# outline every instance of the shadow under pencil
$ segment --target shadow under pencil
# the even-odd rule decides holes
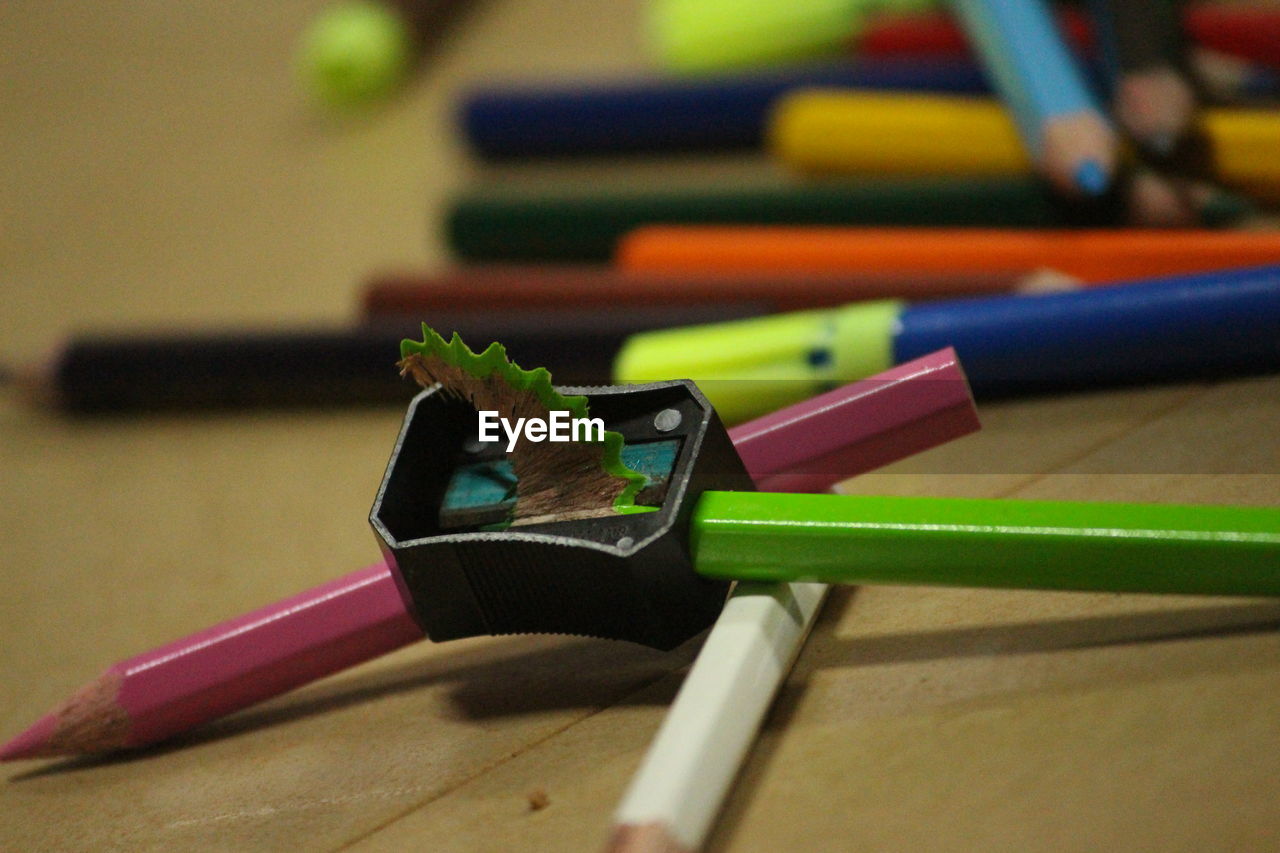
[[[149,759],[172,751],[231,738],[262,729],[442,683],[452,685],[447,696],[463,717],[477,721],[576,708],[662,703],[671,697],[644,689],[692,662],[705,635],[700,635],[668,653],[636,645],[601,640],[518,637],[461,648],[458,652],[306,688],[263,707],[242,712],[202,728],[149,747],[106,755],[71,758],[11,776],[11,782]],[[805,672],[981,656],[1004,656],[1266,633],[1280,631],[1280,603],[1231,604],[1140,613],[1084,617],[840,639],[824,628],[837,624],[856,596],[856,587],[837,588],[816,629],[826,639],[810,644]],[[776,726],[795,703],[784,691],[769,719]],[[806,680],[802,672],[786,690],[791,691]],[[521,651],[533,641],[540,647]]]

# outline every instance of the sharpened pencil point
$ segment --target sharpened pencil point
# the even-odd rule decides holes
[[[5,744],[0,749],[0,761],[9,761],[50,756],[57,753],[50,751],[50,740],[56,728],[56,717],[52,714],[47,714],[39,719],[36,723]]]
[[[131,719],[117,701],[123,679],[121,672],[113,666],[82,687],[56,708],[0,750],[0,761],[110,751],[128,745],[132,730]]]
[[[690,853],[690,849],[676,839],[669,828],[661,823],[656,822],[641,825],[625,824],[616,827],[605,849],[605,853]]]
[[[1084,193],[1091,196],[1100,196],[1106,191],[1109,181],[1106,172],[1098,161],[1092,159],[1088,159],[1081,162],[1077,167],[1074,174],[1075,185]]]

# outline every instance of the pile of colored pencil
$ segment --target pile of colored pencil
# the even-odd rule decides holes
[[[955,391],[958,356],[978,397],[1280,372],[1280,230],[1268,229],[1266,206],[1280,197],[1280,114],[1268,104],[1280,91],[1280,9],[1190,3],[1179,14],[1161,0],[1095,0],[1083,11],[1051,9],[1043,0],[954,0],[949,10],[867,19],[818,3],[756,4],[761,20],[737,20],[731,40],[696,0],[652,0],[653,31],[669,64],[699,77],[474,90],[459,107],[463,134],[482,161],[758,150],[792,168],[782,181],[763,155],[747,179],[621,189],[599,183],[465,191],[448,207],[441,226],[459,263],[446,271],[377,273],[366,284],[360,327],[330,333],[74,342],[34,384],[72,411],[405,399],[391,366],[397,341],[422,322],[480,345],[498,339],[521,364],[547,367],[564,385],[694,378],[726,422],[747,422],[732,434],[739,450],[796,444],[797,402],[829,391],[841,407],[876,396],[859,381],[874,374],[879,391],[916,380],[871,422],[886,430],[850,437],[867,468],[970,430],[963,403],[916,391],[925,372],[948,371]],[[97,718],[115,727],[71,743],[66,730],[92,702],[76,699],[7,745],[0,759],[142,744],[421,637],[383,564],[117,666],[92,686]],[[739,761],[822,602],[823,584],[759,582],[735,591],[621,810],[615,849],[693,849],[701,845]],[[963,577],[979,584],[1274,594],[1275,519],[1269,514],[1172,515],[1127,508],[1133,530],[1176,549],[1150,552],[1136,579],[1080,579],[1077,561],[1103,523],[1092,511],[1069,505],[1025,508],[1000,533],[1008,562],[992,574],[969,564]],[[955,516],[970,534],[992,507],[875,503],[882,566],[826,564],[824,580],[904,579],[892,562],[906,554],[945,561],[947,544],[927,552],[898,529]],[[709,504],[704,544],[725,577],[787,580],[741,562],[759,549],[734,523],[785,526],[748,502]],[[1168,554],[1217,559],[1226,542],[1245,571],[1214,585],[1158,573]],[[1050,579],[1029,577],[1008,535],[1071,531]],[[802,472],[749,464],[761,488],[790,488]],[[398,36],[392,62],[374,81],[379,89],[407,67]],[[812,427],[801,443],[810,463],[849,448],[813,448]],[[164,692],[193,665],[201,675],[177,698]],[[838,407],[822,396],[798,407],[807,419]],[[817,554],[827,530],[813,527],[801,544]],[[839,512],[821,501],[795,503],[798,513]],[[790,58],[807,64],[742,70],[742,66]],[[246,629],[275,631],[260,646]]]
[[[1041,0],[954,0],[946,10],[916,3],[903,15],[836,15],[814,3],[748,4],[727,40],[723,4],[653,0],[648,29],[659,57],[676,76],[531,86],[490,84],[474,89],[458,107],[460,128],[477,160],[504,166],[501,191],[476,186],[453,199],[440,226],[460,265],[442,274],[375,276],[364,293],[368,318],[456,319],[463,335],[496,317],[521,313],[558,329],[566,345],[549,368],[590,374],[601,349],[575,345],[587,328],[611,328],[617,348],[612,369],[593,378],[626,382],[688,377],[699,381],[723,417],[739,421],[953,344],[979,398],[1280,371],[1280,231],[1268,229],[1268,205],[1280,199],[1280,9],[1239,5],[1108,0],[1057,10]],[[616,850],[699,847],[767,703],[819,606],[825,587],[782,584],[745,588],[725,612],[618,813]],[[599,183],[600,158],[627,158],[743,151],[758,165],[725,181],[678,179],[639,187]],[[597,168],[579,184],[519,186],[522,161],[589,158]],[[779,664],[751,688],[739,676],[762,655]]]
[[[1050,9],[1042,0],[964,0],[948,12],[917,1],[902,15],[819,15],[821,3],[754,4],[731,23],[738,37],[729,50],[718,5],[700,0],[651,0],[649,27],[658,57],[684,76],[475,87],[458,104],[459,129],[479,161],[504,163],[501,189],[477,185],[450,201],[438,226],[460,265],[440,272],[378,272],[367,283],[360,325],[353,328],[212,337],[73,340],[56,361],[20,378],[40,396],[75,412],[258,405],[318,405],[404,401],[409,391],[383,369],[381,353],[425,317],[472,340],[498,339],[569,384],[608,383],[625,339],[643,332],[884,298],[922,300],[1019,291],[1280,262],[1280,237],[1266,230],[1269,204],[1280,199],[1280,67],[1280,9],[1195,2],[1178,7],[1161,0],[1100,0],[1087,8]],[[731,150],[753,157],[729,178],[600,182],[601,158],[615,157],[621,177],[635,157]],[[580,182],[520,184],[524,160],[593,160]],[[426,24],[410,14],[402,24],[413,33]]]
[[[1280,191],[1280,114],[1269,102],[1280,92],[1274,58],[1258,41],[1280,31],[1280,11],[1260,7],[1168,4],[1159,0],[1099,0],[1086,8],[1054,9],[1042,0],[956,0],[950,8],[824,18],[816,4],[754,5],[731,25],[738,38],[730,54],[716,4],[687,0],[653,0],[649,25],[658,57],[684,76],[530,86],[490,84],[474,89],[458,107],[460,129],[479,160],[504,163],[502,187],[465,189],[448,207],[441,228],[460,265],[436,276],[386,275],[369,282],[364,305],[370,319],[427,316],[456,321],[460,333],[495,330],[494,316],[524,312],[540,330],[553,321],[567,345],[548,366],[577,378],[648,381],[674,372],[703,380],[786,376],[798,385],[736,397],[717,381],[721,414],[744,419],[813,390],[879,370],[896,360],[887,342],[873,359],[846,359],[853,331],[816,341],[803,332],[775,338],[764,315],[876,300],[943,300],[984,295],[992,315],[1030,304],[1008,294],[1192,274],[1146,292],[1147,300],[1188,287],[1219,292],[1233,269],[1280,264],[1280,232],[1268,228],[1267,205]],[[674,179],[665,184],[519,183],[522,161],[614,157],[733,150],[762,152],[732,180]],[[1207,324],[1159,372],[1122,359],[1113,345],[1113,368],[1057,378],[971,376],[980,396],[1275,369],[1274,357],[1251,349],[1229,368],[1208,350],[1222,345]],[[904,314],[870,305],[838,314],[858,335],[882,341]],[[1023,358],[1085,364],[1079,322],[1067,318],[1057,339]],[[1068,317],[1082,317],[1109,296],[1083,293],[1058,297]],[[592,362],[611,347],[585,330],[608,330],[617,346],[611,372]],[[940,337],[961,339],[958,302]],[[1006,363],[972,350],[960,356],[973,364]],[[769,157],[790,168],[781,178]]]

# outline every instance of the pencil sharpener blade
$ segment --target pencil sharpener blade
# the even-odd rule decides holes
[[[563,393],[587,396],[590,415],[625,437],[624,461],[650,478],[637,503],[651,503],[653,511],[583,519],[537,522],[499,530],[485,529],[508,510],[514,482],[500,442],[486,445],[477,440],[478,414],[468,403],[432,389],[420,393],[410,404],[369,518],[408,608],[431,639],[441,641],[479,635],[557,633],[626,640],[662,649],[672,648],[712,624],[723,604],[728,584],[703,578],[694,572],[688,545],[690,515],[705,490],[750,490],[755,488],[715,411],[691,381],[674,381],[643,385],[560,389]]]

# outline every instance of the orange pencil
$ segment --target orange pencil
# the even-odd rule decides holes
[[[699,227],[654,226],[637,229],[620,242],[616,265],[631,271],[696,272],[700,273],[765,272],[850,273],[864,271],[956,274],[977,271],[1015,273],[1050,268],[1089,283],[1280,263],[1280,232],[1241,232],[1186,230],[1031,231],[975,229],[885,229],[781,226]]]

